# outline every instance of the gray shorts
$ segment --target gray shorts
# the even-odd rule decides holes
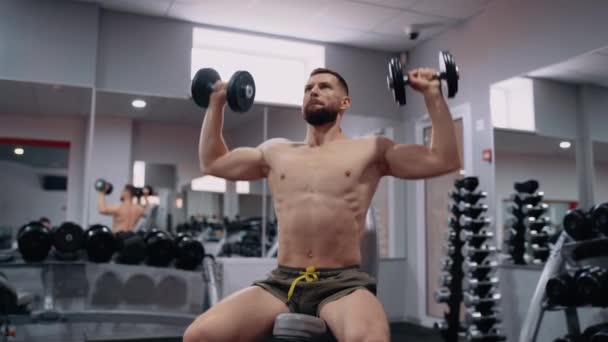
[[[330,269],[318,269],[319,275],[319,279],[314,282],[307,282],[303,280],[297,283],[291,299],[287,301],[288,293],[293,281],[300,276],[306,269],[286,267],[280,265],[270,273],[267,279],[256,281],[252,284],[261,287],[288,305],[291,312],[318,316],[323,305],[341,298],[359,289],[364,289],[376,294],[376,280],[368,274],[360,270],[358,266]]]

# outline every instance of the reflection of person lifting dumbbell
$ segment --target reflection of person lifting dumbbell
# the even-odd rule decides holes
[[[112,231],[129,231],[135,228],[136,223],[144,214],[144,208],[133,201],[135,197],[135,187],[129,184],[125,185],[120,195],[121,204],[107,205],[105,200],[106,195],[111,193],[113,186],[103,179],[100,179],[95,182],[95,188],[98,192],[98,211],[102,214],[112,216],[113,220],[112,227]]]

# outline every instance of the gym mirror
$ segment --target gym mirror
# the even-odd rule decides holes
[[[538,69],[527,74],[492,85],[490,93],[495,145],[497,213],[496,217],[498,244],[507,263],[523,265],[537,264],[543,265],[548,255],[545,247],[550,246],[562,229],[562,220],[567,210],[580,206],[580,201],[591,200],[593,204],[608,200],[607,186],[602,186],[608,178],[605,155],[608,138],[608,120],[605,114],[608,96],[608,49],[600,49],[557,64]],[[518,206],[516,197],[534,202],[530,195],[539,194],[537,204],[533,204],[539,211],[524,208],[525,202]],[[533,224],[524,222],[528,216],[538,214],[536,226],[540,229],[537,233]],[[525,189],[529,184],[514,185],[535,180],[538,185]]]
[[[54,227],[67,220],[77,222],[82,221],[82,189],[83,175],[82,168],[85,158],[86,125],[90,111],[90,90],[85,88],[53,84],[0,80],[0,165],[0,186],[3,190],[0,194],[0,220],[2,247],[10,245],[10,236],[14,237],[18,228],[31,221],[46,217]]]

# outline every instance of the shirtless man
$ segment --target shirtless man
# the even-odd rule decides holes
[[[113,232],[130,231],[134,229],[137,222],[144,214],[144,208],[140,205],[133,202],[135,188],[131,185],[127,184],[123,189],[120,197],[121,203],[114,205],[106,205],[106,195],[104,191],[98,191],[98,212],[105,215],[110,215],[113,217],[112,230]]]
[[[184,342],[259,341],[270,335],[276,315],[290,311],[315,315],[323,319],[338,341],[390,341],[388,322],[383,307],[375,296],[375,280],[357,268],[361,261],[360,240],[364,227],[366,213],[381,176],[392,176],[404,179],[422,179],[453,172],[461,167],[452,118],[441,92],[439,81],[433,79],[434,69],[418,69],[409,73],[411,87],[423,94],[433,124],[432,147],[398,144],[386,137],[376,136],[352,140],[340,129],[340,122],[351,103],[347,84],[339,74],[327,69],[318,69],[312,72],[304,90],[302,115],[307,124],[305,141],[295,142],[278,138],[269,140],[254,148],[228,149],[222,135],[223,115],[226,93],[226,83],[215,84],[203,123],[199,146],[202,173],[233,180],[255,180],[267,177],[280,224],[278,266],[267,278],[226,298],[198,317],[184,333]]]

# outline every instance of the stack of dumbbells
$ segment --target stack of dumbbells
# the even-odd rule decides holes
[[[488,209],[487,205],[480,203],[481,199],[486,197],[487,193],[477,190],[478,182],[476,178],[470,177],[462,180],[461,200],[457,207],[460,214],[459,222],[461,227],[460,238],[464,243],[463,251],[464,291],[463,297],[466,310],[465,316],[468,327],[466,335],[468,341],[481,341],[488,342],[505,340],[500,325],[501,321],[498,308],[501,296],[498,291],[498,280],[496,276],[497,262],[495,261],[496,247],[489,244],[494,236],[490,228],[491,220],[485,215]]]
[[[449,229],[447,235],[448,244],[446,250],[446,256],[442,261],[442,268],[443,272],[439,280],[440,289],[435,293],[436,302],[447,304],[449,310],[444,315],[445,319],[439,326],[443,339],[448,342],[458,341],[459,333],[466,331],[460,324],[460,308],[463,298],[463,279],[464,275],[462,266],[465,260],[463,250],[466,241],[471,239],[476,241],[484,234],[492,234],[482,232],[482,228],[488,226],[488,221],[480,216],[487,210],[487,206],[478,204],[481,199],[487,197],[487,193],[476,191],[479,183],[477,177],[467,177],[455,181],[455,190],[449,192],[451,200],[449,210],[453,216],[449,220]]]
[[[509,228],[508,250],[513,263],[522,265],[526,264],[530,261],[536,264],[544,264],[548,258],[550,253],[549,245],[549,237],[550,219],[544,215],[548,209],[548,205],[542,202],[544,195],[543,191],[538,191],[539,185],[537,181],[533,180],[514,184],[514,188],[516,192],[511,198],[513,202],[509,209],[512,216],[508,221]]]
[[[547,305],[553,309],[573,309],[584,306],[607,308],[608,304],[608,265],[603,265],[606,261],[605,257],[608,256],[608,202],[594,206],[588,211],[579,208],[568,211],[563,220],[563,227],[568,235],[577,245],[572,251],[572,264],[576,267],[571,267],[549,279],[545,289]],[[603,323],[586,328],[581,334],[569,334],[555,340],[556,342],[603,341],[608,340],[608,323]]]

